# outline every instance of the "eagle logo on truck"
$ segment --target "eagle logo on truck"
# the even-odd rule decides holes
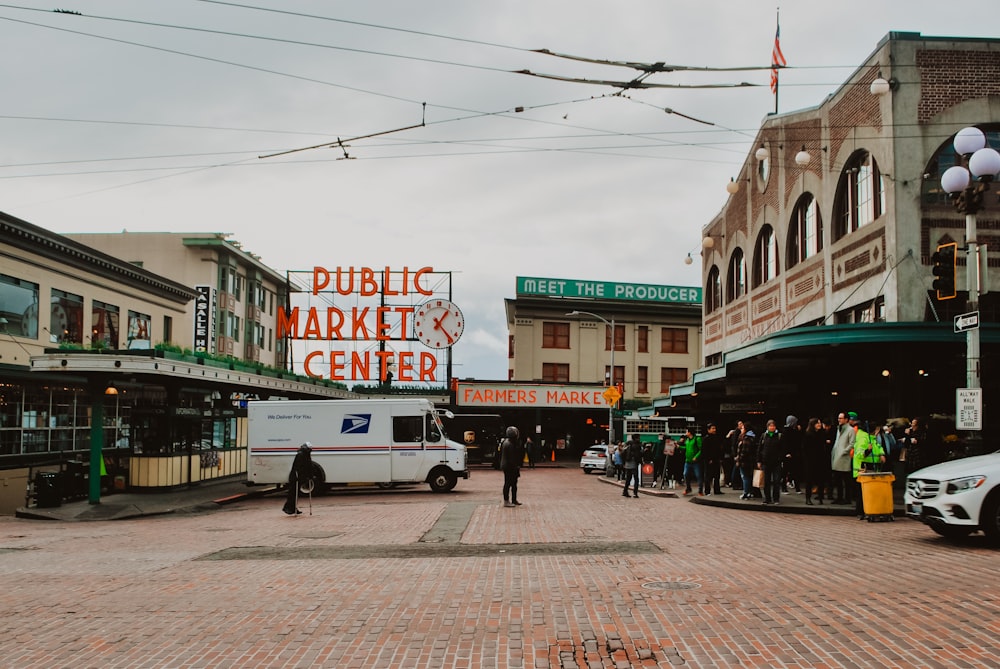
[[[369,431],[369,426],[371,422],[371,413],[366,414],[346,414],[344,417],[341,430],[341,434],[367,434]]]

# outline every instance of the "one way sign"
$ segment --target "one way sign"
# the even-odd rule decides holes
[[[959,315],[954,317],[954,332],[958,333],[973,329],[977,329],[979,326],[979,311]]]

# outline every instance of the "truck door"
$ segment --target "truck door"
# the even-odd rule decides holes
[[[424,421],[422,415],[392,416],[391,470],[391,481],[408,481],[423,480],[424,476],[417,477],[424,465],[425,452],[424,447]]]

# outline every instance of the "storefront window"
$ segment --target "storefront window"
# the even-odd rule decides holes
[[[39,303],[39,288],[37,284],[6,275],[0,273],[0,333],[36,339],[39,331],[38,307]]]
[[[120,325],[120,312],[119,307],[94,300],[92,304],[92,327],[91,340],[93,345],[98,346],[103,345],[110,348],[117,349],[119,345]]]
[[[130,310],[128,312],[128,341],[127,348],[132,349],[151,349],[151,316]]]
[[[52,289],[50,301],[50,343],[70,343],[83,344],[83,336],[84,298],[80,296],[56,289]]]

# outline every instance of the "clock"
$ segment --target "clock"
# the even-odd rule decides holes
[[[464,330],[464,318],[460,309],[453,303],[447,300],[439,299],[432,299],[416,308],[413,322],[415,335],[420,341],[430,348],[441,349],[450,347],[458,341]]]

